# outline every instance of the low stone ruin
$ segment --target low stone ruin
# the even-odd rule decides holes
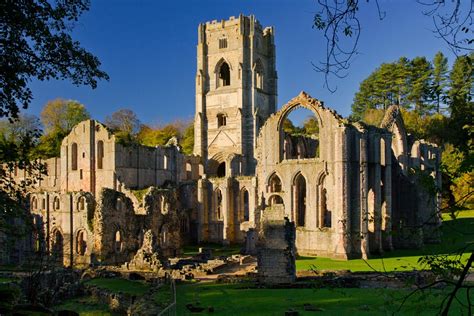
[[[124,264],[124,268],[131,270],[140,270],[153,271],[157,272],[162,266],[159,257],[159,248],[156,241],[156,238],[151,230],[147,230],[144,235],[143,243],[141,247],[130,262]]]
[[[264,211],[262,215],[260,232],[258,236],[257,245],[258,277],[259,282],[266,284],[284,284],[294,282],[296,278],[295,255],[295,228],[294,223],[290,222],[284,215],[284,206],[279,203],[271,207],[267,207]]]

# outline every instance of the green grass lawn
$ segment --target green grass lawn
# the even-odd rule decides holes
[[[291,308],[298,311],[300,315],[381,315],[390,314],[397,311],[403,298],[410,292],[406,290],[380,289],[332,289],[328,288],[320,289],[258,289],[239,284],[196,283],[198,284],[178,285],[177,290],[178,315],[192,315],[184,306],[189,303],[195,304],[199,302],[199,306],[206,307],[213,306],[215,311],[209,314],[206,310],[202,315],[283,315],[285,311]],[[398,313],[400,315],[437,315],[440,302],[446,292],[439,290],[432,290],[423,294],[416,294],[409,299]],[[318,312],[304,312],[304,304],[311,304],[321,310]],[[452,310],[452,315],[463,315],[460,311],[461,307],[457,301]],[[459,299],[465,304],[467,300],[465,292],[459,294]],[[474,292],[471,297],[474,299]]]
[[[99,287],[110,291],[116,293],[120,293],[118,292],[134,295],[140,296],[145,294],[149,290],[150,286],[146,282],[142,281],[134,281],[125,279],[115,278],[97,278],[86,281],[86,284],[94,285]]]
[[[78,313],[82,316],[110,316],[115,315],[109,311],[108,305],[98,301],[91,297],[82,297],[80,298],[76,298],[64,301],[61,305],[55,307],[55,311],[65,310],[69,310],[74,311]]]
[[[450,254],[467,245],[471,245],[463,255],[463,258],[467,260],[468,252],[473,251],[474,247],[474,214],[474,210],[460,212],[455,220],[451,220],[447,214],[443,217],[444,219],[442,229],[442,243],[427,245],[422,249],[414,249],[398,250],[387,252],[382,257],[374,257],[367,260],[356,259],[345,261],[319,257],[299,257],[296,261],[297,270],[309,270],[314,267],[317,270],[349,270],[354,272],[375,270],[380,271],[404,271],[416,269],[422,269],[425,267],[418,264],[418,260],[422,255],[437,254]]]
[[[200,247],[204,247],[211,248],[212,250],[212,255],[216,257],[223,256],[230,256],[235,254],[239,254],[242,247],[243,246],[239,244],[231,245],[224,245],[218,244],[208,243],[206,244],[198,245],[184,246],[183,249],[183,256],[190,256],[195,255],[199,253],[199,249]]]

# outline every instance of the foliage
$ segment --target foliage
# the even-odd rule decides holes
[[[326,54],[323,60],[313,66],[315,70],[324,74],[326,87],[333,92],[337,89],[330,88],[329,79],[332,75],[340,79],[346,77],[354,57],[359,54],[358,48],[359,38],[363,29],[362,25],[364,21],[360,19],[363,10],[372,6],[377,11],[380,21],[388,14],[383,8],[379,0],[366,1],[354,0],[349,1],[343,0],[321,0],[316,3],[317,11],[314,15],[313,28],[319,30],[322,34],[326,43]],[[464,2],[460,0],[449,1],[428,0],[416,2],[420,5],[422,14],[431,19],[434,27],[434,33],[447,44],[456,55],[472,51],[471,43],[474,43],[472,24],[472,16],[474,8],[468,1]],[[422,90],[414,92],[419,95]]]
[[[96,57],[81,47],[79,42],[73,40],[71,34],[74,26],[81,14],[89,9],[89,0],[52,1],[44,0],[20,1],[8,0],[2,2],[0,11],[2,28],[2,36],[0,36],[2,65],[1,80],[0,117],[17,117],[20,106],[27,108],[34,95],[27,84],[33,79],[43,80],[58,79],[69,79],[76,85],[89,85],[94,89],[97,85],[97,80],[108,79],[108,75],[103,71],[99,69],[100,63]]]
[[[308,116],[304,121],[302,126],[295,126],[289,118],[285,118],[283,122],[283,128],[284,132],[290,135],[297,136],[304,136],[308,137],[313,136],[317,136],[319,133],[319,125],[316,118],[313,116]]]
[[[385,110],[391,105],[396,104],[406,109],[413,109],[422,117],[432,114],[435,109],[437,114],[441,112],[441,104],[447,103],[449,83],[447,79],[447,60],[442,53],[438,52],[435,57],[432,63],[424,57],[415,57],[412,61],[403,56],[397,61],[390,63],[384,63],[374,71],[360,84],[359,91],[355,94],[352,106],[352,116],[356,119],[362,119],[366,111],[370,109],[380,109]],[[465,85],[469,80],[465,77],[460,79]],[[463,64],[458,67],[466,71],[467,65]]]
[[[452,193],[455,201],[458,201],[461,207],[470,208],[474,207],[474,190],[473,186],[474,182],[474,171],[472,170],[469,172],[464,173],[457,178],[452,181],[453,184],[450,187]]]
[[[60,155],[60,149],[63,138],[68,135],[74,126],[81,122],[90,118],[90,115],[84,105],[74,100],[66,100],[60,98],[47,102],[40,115],[42,124],[45,128],[45,134],[40,137],[38,146],[34,149],[35,157],[46,159],[46,158],[57,157]]]
[[[189,155],[193,154],[194,146],[194,123],[192,122],[186,128],[182,137],[181,144],[183,153],[187,155]]]
[[[25,114],[21,114],[17,119],[9,120],[6,119],[0,120],[0,132],[7,141],[11,141],[17,143],[23,138],[27,137],[28,134],[41,132],[41,125],[39,119],[34,115]]]
[[[137,133],[140,127],[140,122],[136,114],[132,110],[128,109],[120,109],[105,118],[105,125],[115,132],[122,132],[123,134],[134,135]]]
[[[433,79],[432,83],[431,92],[433,97],[433,101],[436,108],[436,111],[438,114],[441,113],[441,102],[444,95],[445,97],[445,90],[448,85],[447,83],[448,79],[448,61],[446,57],[439,51],[435,56],[433,60]]]

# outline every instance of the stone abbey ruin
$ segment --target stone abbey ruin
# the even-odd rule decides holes
[[[440,151],[436,146],[406,134],[399,107],[389,107],[380,127],[349,121],[303,91],[277,111],[277,76],[275,61],[274,31],[272,27],[263,28],[255,18],[242,16],[200,24],[198,28],[194,155],[184,155],[176,141],[171,140],[167,146],[153,147],[120,144],[106,126],[95,120],[80,122],[63,141],[60,156],[46,161],[47,174],[29,198],[35,230],[29,244],[35,251],[48,250],[66,267],[94,264],[118,265],[131,269],[157,269],[164,258],[178,256],[184,245],[205,243],[242,244],[247,252],[255,254],[261,246],[269,253],[259,252],[263,269],[270,269],[267,261],[272,259],[271,253],[288,252],[287,256],[314,255],[344,259],[365,257],[397,248],[411,248],[440,239],[434,232],[440,223],[436,214],[440,200],[425,189],[418,178],[420,173],[430,175],[440,185]],[[311,111],[319,126],[317,135],[289,135],[282,125],[290,113],[299,106]],[[1,260],[7,263],[19,258],[18,252],[2,250]],[[26,171],[18,170],[13,177],[27,177]],[[285,231],[294,234],[285,240]],[[264,226],[265,218],[273,222]]]

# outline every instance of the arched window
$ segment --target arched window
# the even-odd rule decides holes
[[[270,177],[268,185],[268,189],[270,193],[277,192],[281,192],[282,190],[282,184],[280,179],[276,173],[275,173]]]
[[[73,143],[71,146],[71,170],[77,170],[78,168],[78,148],[76,143]]]
[[[63,259],[63,237],[61,233],[58,229],[54,229],[52,235],[52,252],[54,256],[57,260],[58,262],[62,263]]]
[[[78,204],[78,208],[77,206],[78,211],[82,211],[85,210],[85,206],[86,202],[85,197],[81,196],[83,197],[79,197]]]
[[[33,210],[37,210],[38,206],[37,203],[37,199],[34,195],[31,199],[31,206]]]
[[[217,115],[217,122],[218,128],[223,127],[221,126],[226,126],[226,118],[227,118],[225,114],[223,114],[221,113]]]
[[[303,175],[299,174],[295,179],[295,184],[294,182],[295,190],[294,203],[296,214],[296,222],[297,226],[301,226],[301,227],[305,226],[306,208],[306,181]]]
[[[319,154],[320,135],[318,118],[314,112],[302,106],[296,106],[287,113],[282,121],[280,128],[283,130],[281,143],[283,146],[280,150],[282,159],[295,159],[318,158],[320,153]]]
[[[322,227],[331,227],[332,223],[332,216],[331,211],[328,210],[327,203],[327,192],[326,188],[321,189],[320,205],[320,209],[322,217]]]
[[[268,201],[268,205],[271,206],[278,204],[284,204],[283,200],[281,196],[275,194],[275,195],[270,196],[269,200]]]
[[[248,221],[249,219],[249,194],[247,190],[245,189],[244,188],[241,192],[241,212],[243,219],[243,221]]]
[[[53,209],[55,210],[59,210],[60,208],[60,201],[59,197],[56,196],[53,201]]]
[[[163,160],[163,169],[167,170],[168,168],[168,156],[166,155],[164,155]]]
[[[86,233],[84,230],[80,230],[77,234],[76,241],[76,253],[80,255],[84,255],[86,253],[87,249],[87,242]]]
[[[217,170],[217,177],[225,177],[226,175],[226,166],[225,162],[223,162],[219,164]]]
[[[263,67],[260,60],[257,60],[257,62],[255,66],[255,87],[258,89],[263,89],[264,79]]]
[[[225,86],[229,86],[230,84],[230,69],[229,65],[225,62],[224,61],[220,67],[218,75],[219,77],[219,87]]]
[[[187,162],[185,167],[186,169],[186,178],[187,180],[191,180],[193,176],[192,171],[192,164],[189,162]]]
[[[123,248],[123,243],[121,233],[118,229],[115,234],[114,245],[114,249],[116,253],[118,253],[122,252]]]
[[[163,225],[161,230],[160,237],[160,246],[163,248],[165,248],[169,246],[168,244],[169,242],[168,230],[168,226],[167,225]]]
[[[99,169],[103,169],[103,165],[104,149],[104,144],[102,140],[101,140],[97,142],[97,168]]]
[[[216,189],[214,192],[214,201],[215,217],[217,220],[221,220],[222,218],[222,193],[220,189]]]
[[[161,196],[160,200],[161,208],[161,213],[164,215],[168,213],[170,205],[165,196]]]

